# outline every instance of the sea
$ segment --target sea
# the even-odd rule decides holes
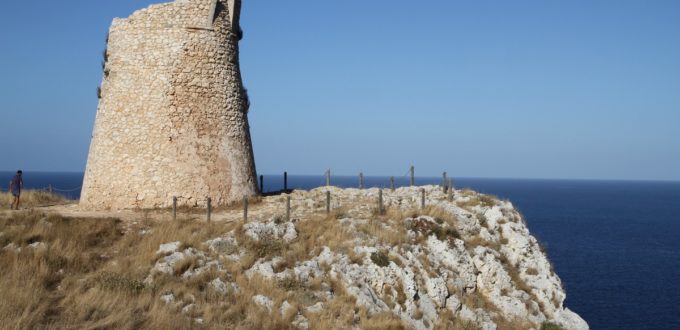
[[[584,318],[593,329],[680,329],[680,182],[558,180],[453,178],[456,188],[465,187],[510,200],[524,216],[531,232],[546,246],[548,255],[567,292],[566,306]],[[75,200],[79,197],[83,173],[38,173],[24,172],[25,188],[46,188],[51,185],[53,190]],[[288,175],[288,188],[309,189],[325,185],[324,176]],[[276,191],[283,189],[283,175],[264,175],[264,191]],[[335,176],[331,180],[332,185],[343,187],[358,187],[359,177]],[[368,187],[390,187],[389,177],[367,176],[364,184]],[[13,172],[0,172],[0,189],[6,189]],[[418,178],[416,184],[441,184],[442,178]],[[408,177],[397,177],[396,186],[409,185]]]

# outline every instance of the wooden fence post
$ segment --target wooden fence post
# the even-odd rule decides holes
[[[291,202],[291,197],[288,195],[286,199],[286,221],[289,222],[290,220]]]
[[[243,201],[244,210],[243,215],[244,223],[247,223],[248,219],[248,197],[246,196],[244,196]]]
[[[395,189],[395,179],[392,175],[392,177],[390,177],[390,187],[393,192]]]
[[[359,187],[360,189],[364,189],[364,177],[363,173],[359,173]]]
[[[212,210],[211,199],[209,196],[207,199],[207,222],[210,223],[211,221],[211,214]]]
[[[447,172],[443,172],[443,176],[442,187],[444,192],[448,191],[447,190],[447,182],[448,184],[447,176]]]
[[[177,197],[175,196],[173,196],[172,210],[172,214],[173,220],[176,220],[177,218]]]
[[[410,186],[414,186],[415,184],[415,170],[414,166],[411,166],[410,169]]]
[[[451,178],[449,178],[448,181],[448,185],[447,189],[448,195],[448,201],[451,202],[453,201],[453,183]]]
[[[326,178],[326,185],[327,187],[330,186],[331,178],[330,179],[331,175],[331,171],[332,170],[328,169],[325,174]]]
[[[326,212],[327,214],[330,213],[331,207],[331,195],[330,191],[326,191]]]
[[[379,215],[383,215],[384,214],[383,199],[383,190],[381,189],[379,189],[378,202],[378,209]]]
[[[426,199],[425,201],[426,197],[425,189],[422,188],[420,189],[421,193],[421,208],[425,209]]]

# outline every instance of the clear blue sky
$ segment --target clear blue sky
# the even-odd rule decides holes
[[[329,167],[339,174],[402,175],[412,162],[420,175],[438,175],[444,170],[457,177],[640,179],[680,180],[680,1],[498,1],[406,0],[338,1],[301,0],[289,1],[244,0],[242,24],[246,36],[241,44],[241,65],[252,103],[250,119],[257,165],[259,173],[321,174]],[[96,90],[102,76],[100,64],[106,31],[113,17],[123,17],[157,0],[80,0],[58,1],[37,0],[0,2],[0,120],[3,138],[0,144],[0,170],[83,171],[97,105]]]

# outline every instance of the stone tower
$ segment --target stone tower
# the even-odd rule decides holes
[[[241,79],[238,42],[243,35],[239,25],[241,0],[177,0],[169,3],[154,5],[136,12],[126,19],[114,19],[109,32],[99,104],[86,169],[80,204],[85,209],[120,209],[166,207],[171,205],[173,196],[177,196],[179,205],[204,205],[209,196],[217,206],[258,194],[254,160],[247,116],[249,101]]]

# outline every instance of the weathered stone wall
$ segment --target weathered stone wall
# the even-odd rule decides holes
[[[248,99],[241,80],[238,43],[241,35],[239,24],[240,0],[178,0],[170,3],[155,5],[136,12],[126,19],[115,19],[110,29],[100,101],[90,148],[80,204],[83,208],[98,209],[151,208],[171,206],[173,196],[177,196],[180,205],[204,205],[209,195],[216,205],[225,204],[257,193],[256,173],[247,117]]]

